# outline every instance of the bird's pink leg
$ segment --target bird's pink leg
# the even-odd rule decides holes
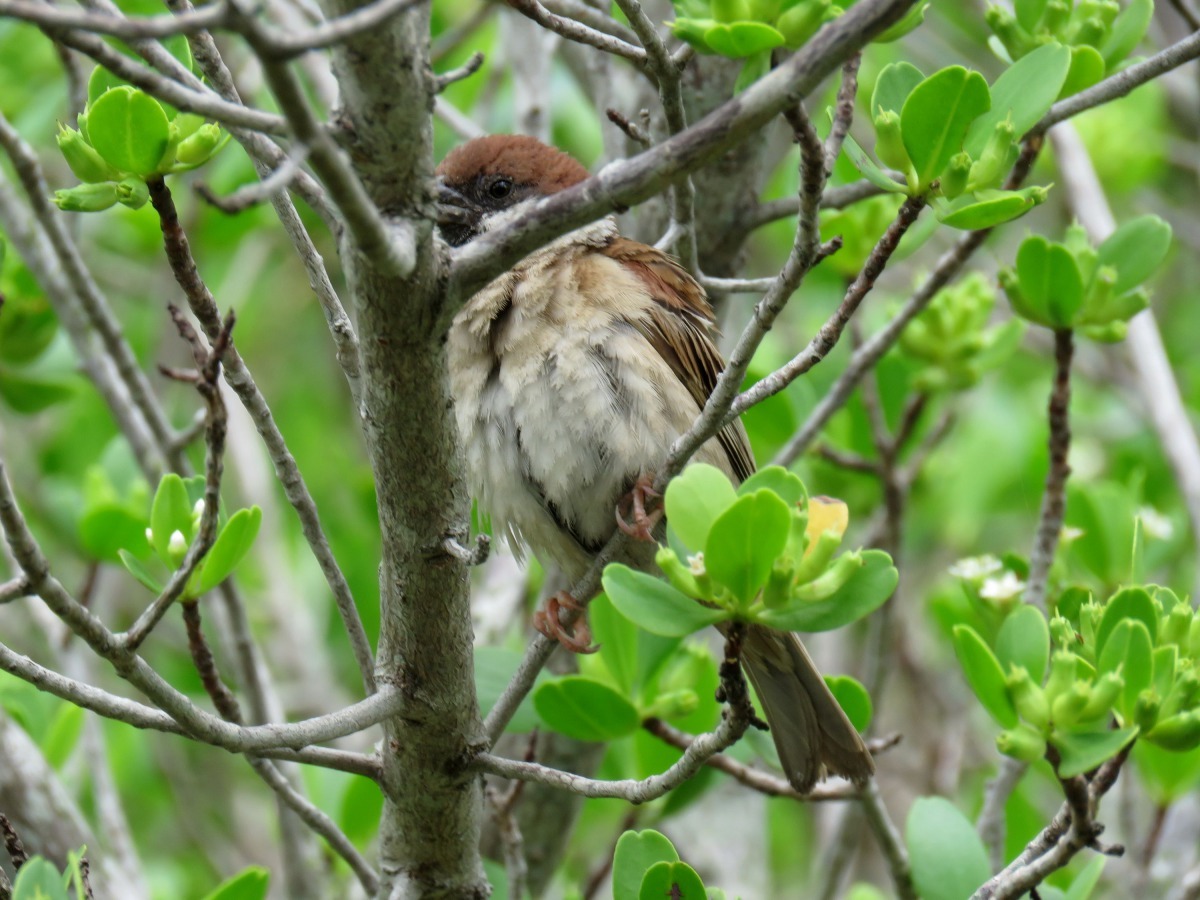
[[[559,591],[547,600],[545,610],[539,610],[534,614],[533,627],[543,635],[559,643],[565,648],[573,652],[586,654],[595,653],[600,647],[592,645],[592,637],[584,608],[568,591]],[[560,618],[560,611],[564,609],[577,611],[581,614],[571,626],[564,625]]]
[[[661,507],[647,511],[648,500],[653,500],[662,496],[652,488],[653,475],[643,474],[638,479],[628,494],[621,500],[616,509],[616,521],[619,528],[625,533],[636,539],[650,542],[654,541],[653,530],[663,515]],[[629,514],[632,508],[632,522],[626,520],[625,516]]]

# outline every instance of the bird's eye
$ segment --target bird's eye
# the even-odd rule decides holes
[[[513,187],[513,182],[506,178],[498,178],[490,183],[487,189],[489,195],[492,199],[499,200],[505,199],[511,194]]]

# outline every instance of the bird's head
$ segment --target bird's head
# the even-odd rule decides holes
[[[571,156],[531,137],[518,135],[490,135],[474,139],[452,150],[437,168],[439,196],[438,221],[443,237],[451,246],[461,246],[492,226],[503,213],[526,200],[539,198],[565,189],[590,177],[587,169]]]

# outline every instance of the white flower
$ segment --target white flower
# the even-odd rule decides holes
[[[1003,568],[1002,562],[995,556],[989,554],[981,556],[961,559],[949,567],[948,571],[953,576],[967,580],[977,580],[999,571]]]
[[[1170,519],[1152,507],[1144,506],[1139,509],[1137,514],[1142,523],[1145,534],[1150,537],[1165,540],[1170,538],[1174,532],[1174,526]]]
[[[198,519],[203,515],[205,508],[205,503],[203,497],[195,502],[192,512],[193,516]]]
[[[1007,570],[1003,575],[997,578],[988,578],[981,586],[979,590],[979,596],[984,599],[1003,601],[1014,598],[1024,590],[1026,585],[1016,574]]]
[[[145,535],[147,542],[153,544],[154,539],[152,529],[148,527],[145,530]]]
[[[687,560],[690,572],[693,576],[698,577],[705,575],[706,571],[703,551],[691,556],[688,556]]]

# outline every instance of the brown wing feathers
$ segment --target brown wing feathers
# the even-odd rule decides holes
[[[600,251],[624,265],[645,283],[657,305],[651,309],[649,325],[644,330],[645,336],[701,408],[707,402],[724,367],[724,362],[709,336],[713,329],[713,312],[702,288],[682,266],[655,248],[624,238],[617,238]],[[732,469],[739,480],[747,478],[755,469],[753,455],[743,428],[739,422],[735,422],[718,433],[718,440],[730,461]]]

